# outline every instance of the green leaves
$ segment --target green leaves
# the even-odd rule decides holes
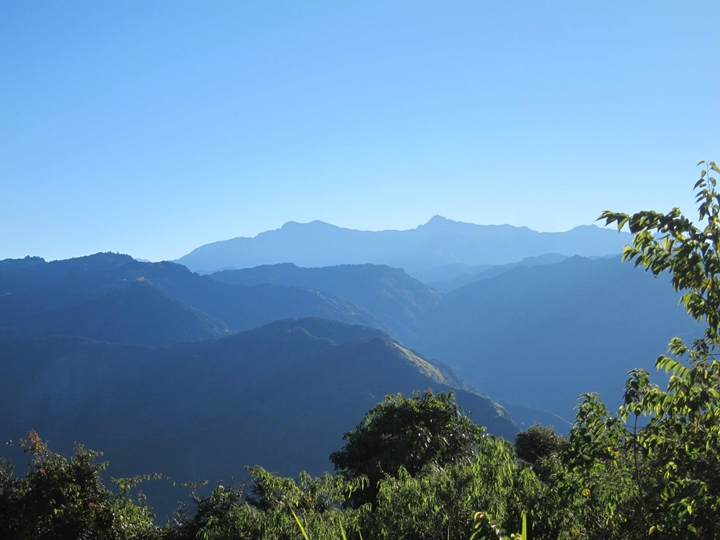
[[[357,507],[369,502],[374,503],[380,481],[388,476],[395,476],[402,467],[413,476],[429,465],[439,470],[452,463],[469,463],[485,429],[473,423],[456,404],[452,392],[434,395],[430,390],[407,399],[401,394],[386,396],[385,400],[370,411],[354,431],[346,433],[344,438],[347,442],[343,449],[329,456],[336,470],[348,479],[368,478],[368,487],[355,493],[349,500],[352,506]]]
[[[598,218],[608,225],[614,223],[621,231],[626,225],[634,236],[632,245],[625,247],[622,260],[629,260],[651,272],[656,276],[666,271],[670,272],[674,289],[685,292],[680,300],[690,315],[697,320],[707,322],[706,340],[710,343],[716,342],[720,333],[720,288],[717,283],[720,272],[720,257],[718,253],[720,238],[720,194],[717,190],[717,180],[711,173],[718,170],[715,162],[703,163],[705,167],[701,172],[700,178],[695,184],[699,221],[697,225],[684,216],[677,207],[666,214],[650,211],[643,211],[631,215],[607,211]]]
[[[650,384],[647,374],[638,370],[633,371],[626,387],[621,415],[624,421],[630,412],[650,417],[648,424],[626,436],[634,451],[636,478],[650,530],[655,535],[667,530],[675,538],[695,537],[714,538],[720,536],[720,451],[717,444],[720,439],[720,365],[713,357],[720,344],[720,199],[714,174],[720,171],[715,163],[700,161],[704,166],[695,185],[699,222],[693,223],[676,208],[666,215],[647,211],[634,214],[627,219],[625,214],[606,212],[599,218],[617,224],[620,230],[626,223],[634,236],[632,246],[627,246],[622,259],[633,261],[657,275],[668,270],[675,290],[683,292],[680,302],[694,319],[707,323],[704,335],[689,347],[679,338],[673,338],[668,345],[669,355],[660,355],[655,366],[671,375],[666,391]]]
[[[145,536],[156,530],[151,514],[142,497],[135,501],[129,497],[130,482],[119,482],[120,489],[114,493],[107,488],[102,481],[101,474],[106,467],[106,463],[94,463],[99,454],[78,445],[70,459],[51,451],[35,432],[31,431],[27,440],[20,440],[19,445],[32,459],[29,471],[24,478],[15,478],[6,463],[0,470],[0,529],[7,540],[33,538],[53,539],[58,538],[94,538],[112,540]]]
[[[532,426],[525,431],[518,433],[515,440],[515,446],[516,452],[519,458],[530,463],[535,463],[541,460],[557,454],[566,448],[569,443],[568,439],[556,434],[552,428],[540,426],[536,424]]]

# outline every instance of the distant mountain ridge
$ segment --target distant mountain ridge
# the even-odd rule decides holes
[[[405,269],[411,275],[444,265],[459,263],[471,266],[508,264],[550,253],[565,255],[600,256],[619,253],[631,235],[593,226],[580,226],[566,232],[545,233],[508,225],[478,225],[454,221],[436,215],[428,223],[409,230],[364,231],[342,228],[319,221],[304,224],[288,222],[279,229],[261,233],[253,238],[242,237],[216,242],[199,247],[176,261],[195,271],[210,273],[221,269],[234,268],[239,269],[290,262],[303,267],[318,267],[369,263]]]
[[[494,277],[518,267],[529,267],[538,266],[560,262],[568,258],[567,256],[554,253],[549,253],[536,257],[527,257],[518,262],[501,265],[490,265],[470,266],[459,264],[440,267],[418,277],[424,282],[438,291],[446,293],[466,285]]]
[[[579,394],[597,391],[610,407],[619,406],[628,370],[638,367],[648,370],[656,380],[663,376],[655,373],[654,362],[658,355],[665,352],[669,339],[678,335],[690,343],[702,332],[698,324],[687,315],[665,273],[656,278],[631,264],[623,264],[618,257],[595,259],[573,257],[557,263],[530,267],[518,267],[492,278],[471,283],[445,294],[442,303],[419,316],[416,336],[409,345],[430,357],[444,361],[477,388],[499,399],[549,411],[565,418],[570,418]]]
[[[125,255],[101,253],[81,258],[49,262],[36,258],[0,261],[0,330],[27,337],[54,335],[72,335],[121,343],[162,346],[185,341],[226,335],[228,331],[242,331],[284,318],[301,317],[320,317],[389,330],[384,324],[365,309],[341,298],[306,288],[268,284],[250,286],[222,283],[207,276],[200,276],[175,263],[141,263]]]
[[[431,288],[410,276],[402,270],[385,266],[367,264],[361,265],[346,265],[318,268],[302,268],[290,263],[275,265],[265,265],[253,268],[223,271],[211,274],[212,279],[229,284],[240,284],[248,286],[267,284],[304,287],[345,299],[368,310],[388,328],[395,337],[405,340],[413,337],[418,315],[440,304],[441,295]]]
[[[0,332],[18,337],[71,335],[110,342],[160,346],[219,337],[287,318],[316,317],[374,327],[440,363],[444,361],[476,388],[496,398],[569,417],[578,394],[595,390],[608,397],[622,390],[626,370],[640,366],[652,370],[653,362],[672,336],[691,337],[695,325],[677,305],[678,297],[670,285],[614,258],[541,257],[516,264],[489,267],[470,277],[478,280],[441,295],[399,269],[368,264],[304,269],[288,263],[201,276],[176,263],[142,263],[123,255],[99,254],[87,257],[49,263],[36,259],[0,261]],[[524,418],[537,412],[521,411]]]

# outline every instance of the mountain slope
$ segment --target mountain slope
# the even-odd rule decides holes
[[[153,348],[88,341],[80,338],[60,337],[26,340],[0,338],[0,361],[8,375],[0,380],[0,409],[4,420],[0,427],[2,440],[19,437],[33,427],[60,451],[67,451],[75,440],[104,451],[116,476],[156,470],[180,480],[217,480],[243,476],[243,465],[260,465],[290,476],[304,469],[316,474],[332,469],[327,456],[342,446],[342,433],[353,428],[367,411],[389,393],[408,393],[430,387],[436,390],[452,389],[452,381],[441,368],[402,347],[377,330],[316,319],[282,321],[223,339],[180,344],[167,348]],[[493,433],[513,437],[517,430],[504,409],[484,396],[457,389],[458,402]]]
[[[653,372],[656,356],[665,351],[670,338],[677,335],[693,338],[699,334],[697,326],[678,305],[678,298],[665,277],[656,278],[616,258],[593,260],[575,257],[559,263],[531,268],[518,268],[494,278],[471,284],[448,293],[440,306],[421,315],[417,338],[411,345],[430,356],[447,362],[476,387],[496,398],[547,410],[566,418],[572,417],[572,409],[579,394],[598,391],[612,408],[619,404],[628,370],[639,366]]]
[[[370,312],[390,330],[393,336],[403,340],[413,335],[417,319],[420,314],[438,305],[442,297],[437,292],[408,275],[403,270],[382,266],[368,264],[360,265],[346,265],[317,268],[301,268],[291,263],[273,265],[266,265],[248,269],[222,271],[210,275],[214,279],[223,283],[249,285],[270,284],[305,287],[346,299]]]
[[[492,278],[519,267],[530,267],[557,263],[569,258],[553,252],[536,257],[528,257],[519,262],[500,265],[487,265],[459,268],[455,265],[448,267],[441,267],[432,272],[432,278],[424,281],[429,286],[440,292],[446,293],[474,282]],[[447,269],[444,276],[442,272],[443,268]]]
[[[133,281],[125,288],[107,294],[101,298],[43,315],[33,321],[35,335],[74,335],[94,340],[155,346],[167,346],[178,342],[202,340],[227,335],[229,331],[225,324],[173,297],[146,281]]]
[[[303,267],[315,267],[366,263],[381,264],[405,269],[410,275],[443,265],[461,263],[471,266],[487,264],[505,264],[517,262],[524,258],[551,253],[567,255],[602,256],[620,252],[623,245],[629,241],[629,235],[593,226],[582,226],[563,233],[539,233],[524,227],[515,227],[508,225],[484,226],[452,221],[435,215],[428,223],[407,231],[360,231],[341,228],[318,221],[305,224],[289,222],[279,229],[262,233],[253,238],[237,238],[205,245],[180,258],[178,262],[198,271],[210,272],[228,268],[244,268],[290,262]]]
[[[77,259],[48,263],[34,259],[0,262],[0,317],[0,330],[14,329],[23,335],[38,336],[56,332],[104,339],[112,336],[120,337],[133,335],[133,330],[122,325],[137,326],[129,309],[132,304],[147,311],[151,302],[150,290],[144,290],[144,304],[139,300],[140,290],[135,290],[135,303],[123,303],[117,295],[140,281],[152,285],[166,293],[151,295],[157,304],[151,311],[165,318],[167,328],[174,321],[182,321],[191,311],[196,317],[196,329],[191,331],[180,324],[174,338],[165,333],[157,343],[147,339],[138,342],[152,344],[184,341],[187,336],[209,337],[216,332],[210,328],[216,325],[220,335],[226,331],[223,325],[235,332],[259,326],[282,318],[314,316],[386,329],[385,325],[365,309],[341,298],[306,288],[265,284],[256,286],[230,285],[191,272],[185,267],[172,263],[143,263],[126,256],[109,254],[98,254]],[[104,316],[107,323],[116,326],[102,330],[108,335],[100,336],[98,328],[88,334],[87,323],[91,323],[92,313],[99,314],[103,307],[113,312]]]

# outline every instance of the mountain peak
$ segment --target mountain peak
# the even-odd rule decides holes
[[[311,228],[315,229],[326,228],[336,228],[336,226],[329,224],[319,220],[314,220],[307,223],[301,223],[293,221],[286,222],[281,228],[283,230],[305,228]]]
[[[382,264],[405,269],[410,275],[449,264],[462,263],[469,266],[516,263],[526,257],[540,256],[546,253],[560,253],[566,255],[598,256],[621,252],[629,237],[627,233],[619,235],[592,226],[565,233],[538,233],[527,228],[508,225],[478,225],[435,215],[426,223],[410,230],[363,231],[341,227],[317,220],[308,223],[288,222],[279,229],[258,234],[255,238],[238,239],[215,243],[198,248],[178,261],[190,268],[209,272],[222,268],[249,268],[261,265],[292,262],[301,267],[318,267],[367,263]]]
[[[436,225],[449,223],[453,223],[453,220],[451,220],[439,215],[435,215],[424,225]]]
[[[438,221],[442,221],[440,222],[447,221],[452,221],[440,215],[435,215],[429,220],[429,222]]]

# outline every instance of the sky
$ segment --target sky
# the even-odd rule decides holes
[[[485,0],[400,1],[98,0],[8,0],[0,3],[0,259],[36,255],[51,260],[111,250],[150,260],[174,260],[203,244],[278,228],[286,222],[320,220],[344,227],[367,230],[412,229],[436,215],[477,224],[509,224],[541,231],[561,231],[593,222],[604,209],[624,211],[681,209],[694,215],[692,187],[699,174],[696,162],[720,157],[720,1],[604,1],[600,2]]]

